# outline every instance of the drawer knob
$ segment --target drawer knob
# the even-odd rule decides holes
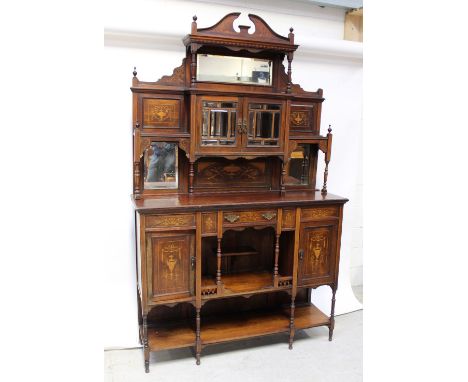
[[[238,219],[239,221],[240,216],[238,215],[232,214],[228,214],[224,216],[224,219],[231,223],[233,223],[237,221]]]
[[[276,217],[276,213],[266,212],[268,213],[263,213],[262,216],[264,218],[267,220],[271,220]]]

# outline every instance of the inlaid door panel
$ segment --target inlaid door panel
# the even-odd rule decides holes
[[[336,254],[337,242],[337,224],[332,222],[319,222],[315,223],[302,223],[301,227],[300,238],[298,286],[315,285],[334,281],[335,273]]]
[[[189,297],[194,294],[194,263],[195,259],[194,250],[194,233],[162,233],[160,234],[152,233],[147,235],[148,241],[148,290],[150,294],[150,300],[156,301]]]

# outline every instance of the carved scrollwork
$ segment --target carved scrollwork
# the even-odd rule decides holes
[[[187,158],[190,159],[190,140],[188,139],[180,139],[178,143],[180,149],[184,151],[186,155]]]
[[[168,75],[162,76],[157,82],[156,80],[156,84],[165,85],[180,86],[184,86],[185,84],[185,58],[184,58],[181,65],[180,66],[175,68],[173,71],[172,75]]]

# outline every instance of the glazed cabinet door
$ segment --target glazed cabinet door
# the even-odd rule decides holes
[[[202,96],[197,98],[197,127],[196,131],[197,135],[197,151],[207,153],[225,153],[240,151],[242,124],[242,107],[240,99],[236,97],[222,97]]]
[[[244,100],[243,111],[244,116],[243,125],[243,151],[252,152],[275,152],[282,151],[283,147],[284,125],[284,102],[273,100],[267,100],[252,98],[247,98]]]
[[[301,223],[299,258],[298,281],[298,286],[309,286],[333,282],[335,277],[335,270],[338,226],[336,222],[329,222],[323,221],[321,222],[315,222]]]
[[[149,300],[155,302],[163,300],[169,300],[189,297],[194,295],[194,280],[195,258],[194,233],[178,232],[176,233],[147,233],[147,268],[148,282],[147,288],[149,296]]]

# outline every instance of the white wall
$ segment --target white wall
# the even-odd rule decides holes
[[[290,25],[295,28],[296,41],[300,46],[293,62],[293,81],[308,90],[324,89],[325,100],[322,111],[322,135],[331,123],[334,135],[332,159],[329,168],[328,190],[332,193],[347,197],[351,200],[345,205],[339,283],[336,305],[336,314],[348,312],[361,307],[352,293],[350,279],[356,284],[362,283],[362,231],[361,200],[362,178],[361,166],[362,104],[362,44],[342,40],[344,11],[332,8],[321,8],[298,1],[191,1],[125,0],[106,2],[103,85],[106,114],[105,123],[98,135],[109,134],[112,138],[107,149],[116,154],[112,156],[112,166],[105,165],[106,175],[112,183],[114,192],[105,196],[115,206],[113,217],[105,224],[110,224],[113,237],[103,256],[106,264],[105,289],[106,299],[103,340],[106,347],[125,347],[138,346],[136,291],[132,208],[129,195],[132,191],[131,94],[130,89],[133,67],[137,67],[139,80],[154,81],[163,75],[172,73],[174,67],[179,66],[184,55],[184,47],[180,39],[190,31],[192,16],[197,14],[199,27],[211,26],[226,14],[236,11],[259,14],[278,34],[287,35]],[[331,293],[328,287],[321,287],[313,292],[313,301],[322,309],[329,311]],[[321,161],[318,171],[319,187],[324,166]]]

